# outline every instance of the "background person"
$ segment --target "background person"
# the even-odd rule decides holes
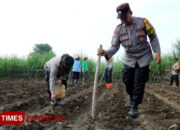
[[[72,73],[72,77],[71,84],[72,88],[76,83],[77,86],[79,78],[79,77],[81,70],[81,65],[80,58],[78,55],[75,59],[73,66]]]
[[[112,85],[112,58],[108,59],[110,60],[106,60],[105,74],[105,80],[107,84],[106,83],[107,88],[109,83],[110,84]]]
[[[175,79],[176,86],[177,86],[178,88],[179,84],[178,72],[177,72],[179,69],[178,59],[176,58],[174,58],[174,63],[171,69],[171,74],[170,85],[171,87]]]
[[[84,57],[82,64],[82,70],[83,76],[82,81],[83,85],[85,85],[85,81],[87,77],[88,69],[87,61],[87,57]]]

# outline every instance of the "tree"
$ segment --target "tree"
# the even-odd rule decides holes
[[[45,43],[46,44],[35,44],[35,47],[33,48],[34,52],[41,54],[48,53],[53,53],[52,48],[49,44]]]

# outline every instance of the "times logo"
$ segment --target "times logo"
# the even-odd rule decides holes
[[[9,124],[14,124],[19,125],[23,123],[25,119],[25,112],[21,111],[4,111],[6,112],[2,112],[0,115],[0,124],[8,125]]]
[[[6,112],[2,112],[0,115],[0,125],[18,125],[22,124],[25,120],[28,121],[64,121],[66,120],[64,116],[62,115],[26,115],[25,117],[25,112],[23,111],[4,111]]]

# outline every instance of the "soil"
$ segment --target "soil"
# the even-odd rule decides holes
[[[46,89],[46,85],[45,81],[38,80],[18,79],[0,79],[0,112],[7,111],[25,111],[26,115],[63,115],[66,120],[64,121],[26,121],[21,125],[1,125],[0,130],[25,130],[34,130],[38,129],[43,130],[54,130],[58,129],[67,130],[167,130],[180,130],[180,88],[174,87],[176,86],[171,87],[166,84],[160,83],[148,83],[146,86],[143,102],[139,107],[139,115],[137,118],[133,118],[128,115],[129,109],[124,106],[124,105],[129,99],[126,93],[124,84],[120,81],[115,81],[112,88],[108,89],[105,87],[105,83],[100,84],[97,89],[96,106],[96,111],[94,120],[91,117],[93,82],[88,81],[85,86],[80,83],[74,87],[68,87],[66,93],[66,97],[62,100],[62,105],[56,106],[50,106]]]

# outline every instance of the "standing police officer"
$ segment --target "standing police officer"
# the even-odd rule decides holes
[[[98,49],[98,55],[105,56],[106,59],[110,59],[119,49],[121,43],[125,50],[124,66],[123,75],[123,81],[126,87],[127,92],[130,97],[130,103],[125,105],[126,106],[131,108],[129,114],[134,117],[134,116],[138,116],[138,105],[142,103],[143,96],[144,92],[145,84],[149,77],[149,64],[153,59],[151,48],[152,47],[153,52],[156,53],[155,57],[154,61],[155,59],[156,64],[159,64],[161,60],[160,51],[160,47],[158,39],[154,28],[146,18],[133,17],[132,12],[128,3],[124,3],[120,5],[119,5],[116,10],[118,14],[118,18],[120,18],[121,22],[115,29],[111,44],[112,44],[110,48],[108,50]],[[150,40],[150,45],[147,41],[147,36],[148,36]]]

